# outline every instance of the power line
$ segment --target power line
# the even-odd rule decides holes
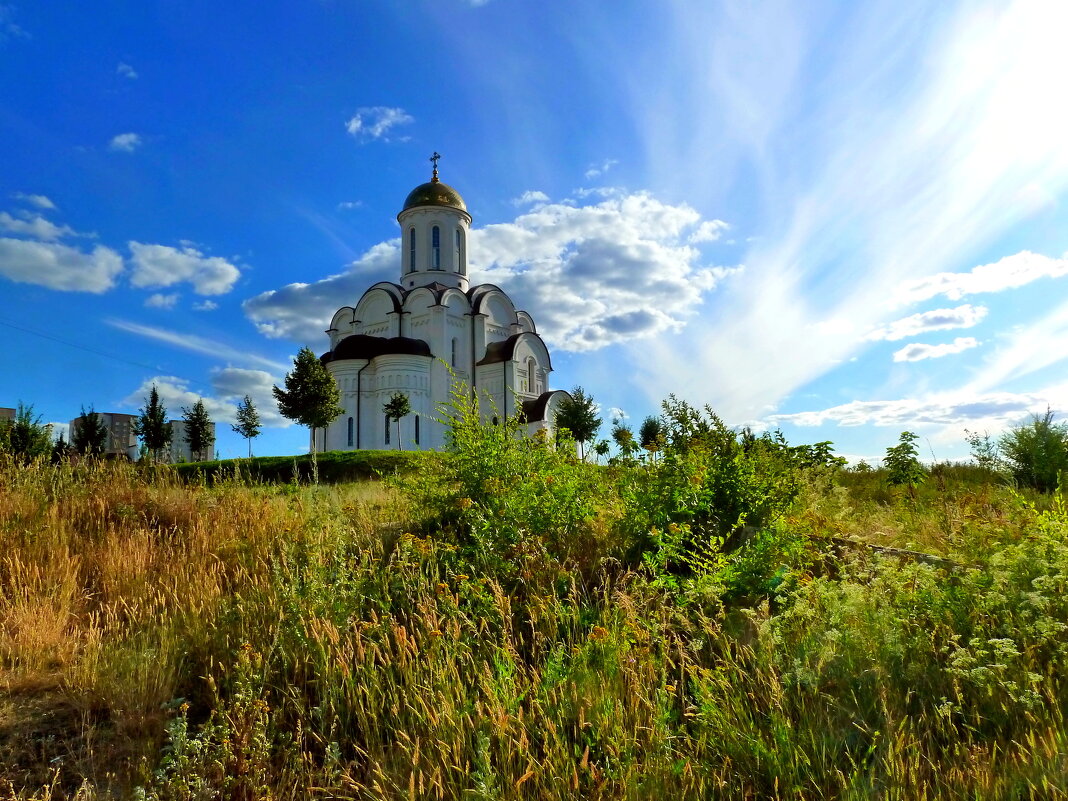
[[[156,372],[170,372],[157,365],[151,365],[126,359],[107,352],[69,341],[59,337],[22,326],[0,318],[0,325],[80,350],[114,361]],[[202,385],[201,381],[173,373],[171,375],[194,385]]]

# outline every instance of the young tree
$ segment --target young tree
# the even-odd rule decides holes
[[[62,432],[59,437],[52,446],[51,460],[54,465],[60,463],[69,457],[73,451],[72,446],[66,440]]]
[[[633,433],[629,426],[625,425],[622,420],[617,419],[613,421],[611,433],[612,438],[619,450],[621,456],[625,459],[630,459],[639,447],[635,440]]]
[[[249,458],[252,458],[251,440],[261,434],[261,426],[258,412],[250,396],[245,395],[242,403],[238,405],[237,414],[237,424],[231,426],[234,432],[239,434],[248,440],[248,450]]]
[[[1058,487],[1061,474],[1068,470],[1068,423],[1054,423],[1054,413],[1048,408],[1043,415],[1033,415],[1030,421],[1012,428],[999,439],[999,449],[1017,483],[1044,492],[1054,492]]]
[[[133,428],[134,432],[141,441],[144,448],[154,461],[158,461],[163,450],[170,444],[172,437],[172,430],[167,421],[167,411],[160,399],[157,387],[153,384],[149,397],[145,399],[145,406],[140,410],[138,418],[134,423]]]
[[[901,433],[899,444],[887,449],[884,464],[888,471],[887,482],[895,486],[907,486],[910,496],[915,497],[915,487],[925,480],[927,472],[918,459],[918,449],[914,442],[919,438],[917,434],[906,431]]]
[[[387,417],[397,423],[397,448],[402,449],[399,420],[411,413],[411,408],[408,396],[398,391],[393,394],[388,402],[383,405],[383,411]]]
[[[603,421],[597,415],[596,405],[592,396],[586,394],[581,386],[577,386],[570,392],[570,398],[565,398],[560,404],[555,421],[557,429],[566,429],[572,437],[580,445],[580,458],[585,460],[585,443],[594,439]]]
[[[608,440],[600,440],[593,446],[591,450],[595,454],[597,463],[600,464],[600,459],[608,456],[610,452],[610,446]]]
[[[19,401],[14,420],[5,425],[6,430],[5,434],[6,446],[10,453],[21,461],[27,462],[36,458],[49,455],[52,447],[51,434],[52,429],[51,425],[41,423],[41,416],[33,414],[33,405],[25,405]]]
[[[71,435],[71,446],[75,452],[84,455],[99,456],[104,453],[107,440],[108,430],[103,420],[92,405],[87,413],[81,406],[82,413]]]
[[[656,453],[663,449],[666,437],[665,429],[662,420],[655,416],[647,416],[643,421],[639,430],[639,443],[642,449],[646,450],[654,459]]]
[[[185,424],[184,440],[189,446],[192,458],[197,461],[205,460],[205,452],[210,456],[214,442],[214,436],[212,432],[212,422],[207,412],[202,399],[198,398],[192,408],[183,408],[183,420]]]
[[[303,347],[294,360],[294,369],[285,376],[285,389],[273,385],[273,392],[282,415],[308,428],[311,435],[311,447],[313,482],[318,483],[315,435],[316,429],[326,427],[345,410],[339,405],[340,393],[337,384],[327,369],[309,348]]]

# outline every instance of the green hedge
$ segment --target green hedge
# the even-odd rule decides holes
[[[414,470],[427,459],[442,458],[442,453],[416,451],[384,451],[360,450],[356,451],[336,451],[321,453],[317,457],[320,483],[335,483],[367,479]],[[292,481],[296,470],[301,482],[311,481],[311,458],[308,453],[296,456],[255,457],[251,459],[234,459],[178,464],[173,467],[178,476],[187,481],[206,480],[210,483],[220,476],[232,478],[236,473],[252,481],[270,483],[286,483]]]

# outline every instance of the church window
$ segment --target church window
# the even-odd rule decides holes
[[[457,364],[458,340],[454,337],[451,341],[451,365],[454,369]]]
[[[347,445],[351,448],[354,444],[354,421],[352,417],[349,417],[347,421]]]
[[[499,420],[497,416],[495,414],[492,419],[492,425],[496,426],[499,424]]]
[[[390,444],[390,419],[387,414],[384,418],[384,444]]]
[[[415,444],[419,445],[420,439],[420,419],[419,415],[415,415],[414,422],[414,438]]]
[[[432,228],[432,264],[431,264],[433,270],[441,270],[441,252],[440,229],[437,225]]]
[[[455,252],[458,272],[462,275],[467,275],[466,262],[463,256],[463,231],[458,227],[455,231]]]
[[[413,227],[409,229],[409,271],[415,271],[416,267],[416,235],[415,228]]]

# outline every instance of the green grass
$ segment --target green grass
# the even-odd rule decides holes
[[[451,458],[393,453],[416,467],[397,481],[345,481],[314,487],[260,474],[256,483],[217,468],[212,482],[193,481],[184,471],[119,464],[0,466],[0,798],[88,798],[621,799],[1052,799],[1068,797],[1068,514],[1056,497],[1020,495],[967,468],[945,468],[910,497],[872,476],[823,469],[787,471],[765,461],[716,474],[711,460],[682,461],[669,468],[595,469],[505,432],[461,427],[461,453]],[[756,485],[782,494],[775,512],[718,551],[702,498],[744,497]],[[930,563],[868,545],[924,551],[944,560]],[[321,462],[367,465],[358,455],[328,454]]]
[[[312,474],[311,456],[306,454],[298,456],[219,460],[178,464],[173,466],[176,475],[187,481],[205,480],[211,482],[223,477],[228,478],[239,477],[256,482],[275,483],[293,482],[294,478],[303,483],[311,482]],[[317,455],[320,483],[338,483],[385,477],[412,471],[427,459],[442,458],[440,453],[412,451],[329,451]]]

